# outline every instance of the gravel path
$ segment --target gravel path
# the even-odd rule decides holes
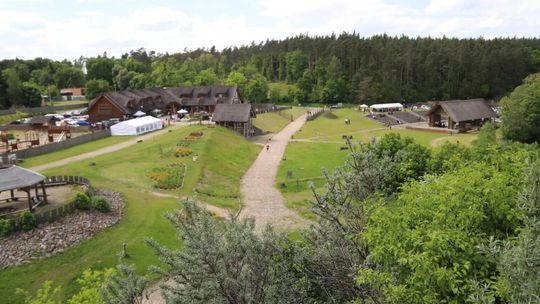
[[[175,124],[170,127],[162,130],[142,135],[124,142],[119,143],[88,152],[45,164],[38,166],[36,166],[29,169],[35,171],[40,171],[65,165],[74,162],[90,158],[117,151],[125,148],[135,144],[140,140],[146,140],[152,138],[152,137],[161,135],[168,132],[169,130],[173,130],[182,126],[184,126],[187,124]]]
[[[275,227],[282,229],[298,228],[306,225],[307,221],[302,218],[296,213],[285,207],[284,199],[280,192],[274,187],[279,164],[284,155],[285,149],[291,136],[297,132],[303,125],[306,121],[307,114],[304,114],[288,125],[278,133],[274,135],[268,143],[269,151],[264,146],[256,160],[242,178],[240,189],[243,200],[243,209],[240,214],[241,217],[250,217],[255,218],[256,227],[259,231],[265,228],[267,224],[271,224]]]

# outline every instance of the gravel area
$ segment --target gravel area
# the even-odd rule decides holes
[[[113,225],[119,222],[123,215],[123,211],[124,203],[119,193],[107,190],[96,189],[97,194],[106,197],[110,203],[112,210],[108,213],[100,213],[96,211],[83,211],[77,210],[56,221],[49,223],[41,224],[36,228],[27,232],[17,232],[5,238],[0,238],[0,268],[4,268],[55,255],[78,243],[95,235],[104,229]]]
[[[288,125],[278,133],[273,136],[267,143],[270,149],[263,147],[256,160],[242,178],[240,190],[243,198],[243,208],[240,214],[241,217],[251,217],[255,219],[256,229],[261,231],[269,224],[278,229],[287,229],[303,227],[307,224],[306,220],[302,218],[296,213],[285,206],[283,197],[279,190],[274,187],[279,164],[283,157],[287,145],[291,137],[302,127],[306,120],[307,115],[304,114]]]

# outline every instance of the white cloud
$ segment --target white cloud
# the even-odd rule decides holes
[[[425,6],[390,3],[385,0],[339,0],[329,1],[307,0],[260,0],[260,11],[246,16],[239,15],[234,8],[217,16],[211,16],[202,11],[196,12],[162,6],[139,8],[117,12],[99,9],[75,12],[65,19],[51,18],[38,12],[0,9],[0,35],[2,42],[0,49],[0,58],[31,58],[35,56],[73,59],[81,55],[94,56],[105,51],[116,56],[140,47],[161,52],[177,52],[186,48],[209,47],[214,45],[218,48],[290,36],[305,33],[316,35],[354,31],[366,36],[385,33],[393,35],[426,36],[486,37],[511,36],[537,36],[540,30],[540,1],[514,0],[433,0]],[[78,0],[85,3],[104,2],[104,0]],[[120,0],[128,3],[133,0]]]

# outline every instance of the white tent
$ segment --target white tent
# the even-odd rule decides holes
[[[359,108],[367,108],[369,107],[365,104],[363,104],[359,106],[361,107]]]
[[[179,114],[185,114],[189,113],[187,110],[183,109],[180,110],[176,112]]]
[[[383,112],[392,111],[402,111],[404,107],[401,103],[388,103],[384,104],[375,104],[370,106],[370,109],[373,111]]]
[[[146,133],[161,129],[163,126],[163,120],[150,116],[144,116],[146,117],[137,118],[120,122],[110,127],[112,136],[132,135],[137,135]]]

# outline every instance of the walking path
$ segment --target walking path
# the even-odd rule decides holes
[[[263,230],[268,223],[280,229],[298,228],[306,225],[307,221],[294,212],[285,207],[284,199],[280,192],[274,187],[279,164],[282,159],[289,140],[303,125],[306,121],[307,114],[304,114],[288,125],[278,133],[273,136],[269,142],[269,150],[264,147],[259,154],[256,160],[242,178],[240,189],[243,200],[243,209],[240,214],[241,217],[250,217],[255,218],[256,227],[258,231]]]
[[[117,151],[125,148],[135,144],[140,140],[144,140],[167,133],[169,130],[173,130],[186,125],[187,124],[173,124],[171,127],[161,130],[154,132],[149,133],[133,138],[124,142],[119,143],[105,147],[92,151],[63,159],[45,164],[37,166],[30,168],[30,170],[37,171],[42,171],[48,169],[65,165],[74,162],[90,158]]]

